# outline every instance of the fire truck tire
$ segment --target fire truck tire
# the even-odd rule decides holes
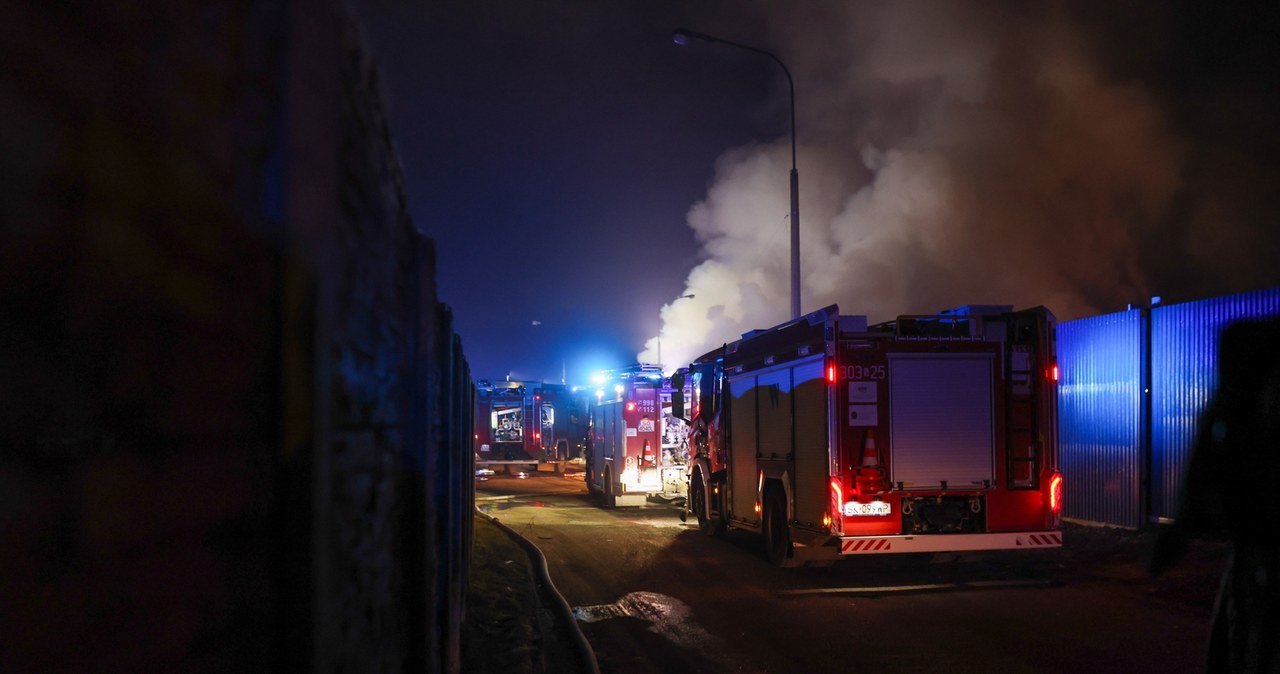
[[[616,496],[614,492],[614,488],[613,477],[610,470],[606,468],[604,473],[603,488],[603,495],[602,499],[604,508],[612,509],[616,507]]]
[[[692,481],[689,505],[695,516],[700,531],[709,537],[715,534],[711,519],[708,514],[705,496],[705,489],[699,476],[695,476]]]
[[[785,503],[777,490],[770,490],[765,497],[763,531],[765,556],[774,567],[790,566],[792,545],[789,535],[789,530],[786,515]]]
[[[694,496],[690,501],[701,532],[706,536],[713,537],[721,535],[726,529],[722,518],[712,516],[708,510],[708,501],[706,497],[705,487],[701,479],[696,478],[693,482]]]

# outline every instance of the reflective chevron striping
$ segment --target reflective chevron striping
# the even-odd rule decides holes
[[[849,539],[842,542],[842,553],[848,554],[851,553],[886,552],[890,551],[892,546],[891,539],[883,538],[861,538],[857,539]]]
[[[1014,532],[959,534],[910,535],[860,537],[845,537],[841,539],[839,550],[841,555],[928,552],[944,552],[1062,547],[1062,533],[1054,531],[1038,532]]]
[[[1056,532],[1028,535],[1026,544],[1020,537],[1018,540],[1018,545],[1028,547],[1061,546],[1062,542],[1061,534]]]

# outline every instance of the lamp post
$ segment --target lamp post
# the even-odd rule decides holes
[[[800,289],[799,230],[798,173],[796,166],[796,135],[794,83],[788,68],[778,57],[769,51],[719,38],[684,28],[677,28],[673,33],[673,43],[682,46],[688,44],[691,39],[696,39],[711,43],[719,43],[761,54],[770,58],[781,67],[788,80],[790,96],[791,134],[791,150],[792,166],[790,174],[790,199],[791,211],[790,215],[791,261],[791,299],[792,319],[799,319],[801,306]]]

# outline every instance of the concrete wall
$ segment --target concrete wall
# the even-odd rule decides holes
[[[0,670],[456,671],[471,508],[458,506],[470,482],[469,428],[460,427],[456,406],[469,403],[470,380],[461,348],[435,292],[434,246],[411,223],[375,71],[344,4],[247,2],[5,3],[0,14],[0,236],[0,590]]]

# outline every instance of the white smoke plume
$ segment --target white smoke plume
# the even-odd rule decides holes
[[[1134,84],[1107,80],[1071,22],[1054,10],[990,12],[982,4],[931,2],[842,3],[834,15],[804,17],[805,27],[776,22],[786,34],[771,36],[795,74],[798,106],[802,293],[804,313],[838,302],[842,314],[866,314],[874,323],[907,313],[925,313],[969,303],[1048,306],[1062,321],[1148,298],[1148,282],[1137,263],[1143,239],[1164,219],[1178,189],[1186,150],[1150,96]],[[662,328],[638,356],[641,362],[663,361],[670,370],[751,329],[772,326],[790,318],[788,137],[771,144],[732,149],[721,156],[708,195],[689,210],[688,221],[702,247],[702,261],[689,274],[683,296],[661,308]]]

